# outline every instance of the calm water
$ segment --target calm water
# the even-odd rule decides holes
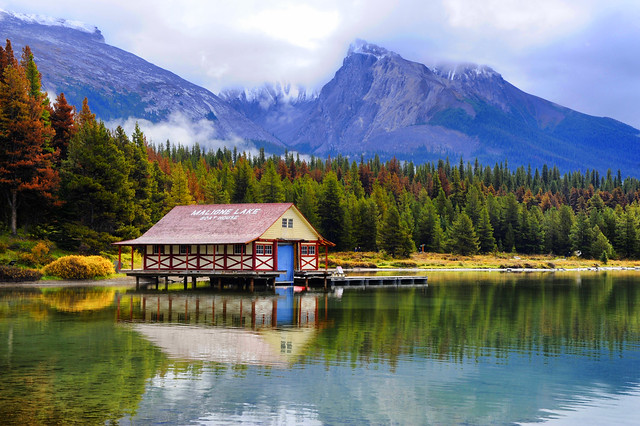
[[[507,273],[431,273],[427,289],[345,290],[340,298],[332,294],[237,296],[203,291],[138,293],[123,289],[16,289],[0,288],[0,424],[227,424],[231,423],[296,424],[453,424],[504,424],[546,422],[553,424],[637,424],[640,401],[640,273],[601,273],[511,274]]]

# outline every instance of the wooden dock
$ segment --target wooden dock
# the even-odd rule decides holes
[[[344,288],[357,288],[380,287],[423,287],[427,286],[427,276],[332,276],[330,279],[330,284],[332,289],[343,287]]]

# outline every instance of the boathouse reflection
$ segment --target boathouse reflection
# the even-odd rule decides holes
[[[235,364],[253,364],[284,367],[292,364],[314,338],[319,328],[324,328],[327,316],[328,302],[326,295],[294,295],[292,288],[278,295],[256,296],[197,294],[159,294],[117,295],[117,321],[127,323],[144,338],[158,347],[168,356],[174,359],[208,361]]]

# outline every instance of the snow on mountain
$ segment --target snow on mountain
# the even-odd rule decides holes
[[[57,93],[63,92],[70,104],[80,107],[83,99],[87,97],[92,111],[100,118],[108,122],[134,122],[138,120],[152,123],[179,124],[189,127],[188,121],[196,123],[199,129],[205,124],[210,128],[206,131],[198,131],[198,135],[207,139],[187,139],[188,135],[194,134],[190,129],[172,134],[185,135],[185,140],[172,141],[188,144],[196,141],[205,146],[209,142],[248,140],[261,142],[262,146],[274,148],[270,151],[284,151],[284,146],[274,136],[244,116],[214,94],[128,52],[107,44],[99,30],[79,23],[44,17],[4,12],[0,13],[0,39],[11,39],[15,53],[26,45],[30,46],[42,76],[43,87],[49,92],[52,100]],[[175,116],[187,119],[175,120]]]
[[[85,32],[91,34],[96,33],[100,34],[100,32],[96,26],[91,26],[81,21],[69,20],[41,15],[17,13],[0,9],[0,22],[7,15],[23,22],[47,26],[55,26],[72,29]]]

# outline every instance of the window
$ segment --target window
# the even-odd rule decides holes
[[[316,249],[315,251],[316,247],[314,246],[306,245],[302,245],[301,248],[301,255],[304,256],[311,256],[315,255]]]
[[[153,245],[152,248],[152,254],[159,254],[164,253],[164,246],[160,245]]]
[[[264,246],[260,244],[259,244],[257,245],[256,246],[256,255],[263,255],[264,253]]]
[[[234,244],[234,246],[233,250],[234,255],[238,255],[245,254],[245,245],[243,244]]]
[[[265,245],[264,248],[264,254],[267,255],[272,255],[272,245]]]
[[[288,219],[284,218],[282,220],[282,227],[285,228],[287,227],[287,220]]]
[[[288,228],[293,228],[293,219],[288,219]]]
[[[179,248],[179,254],[187,254],[187,245],[180,245]]]

